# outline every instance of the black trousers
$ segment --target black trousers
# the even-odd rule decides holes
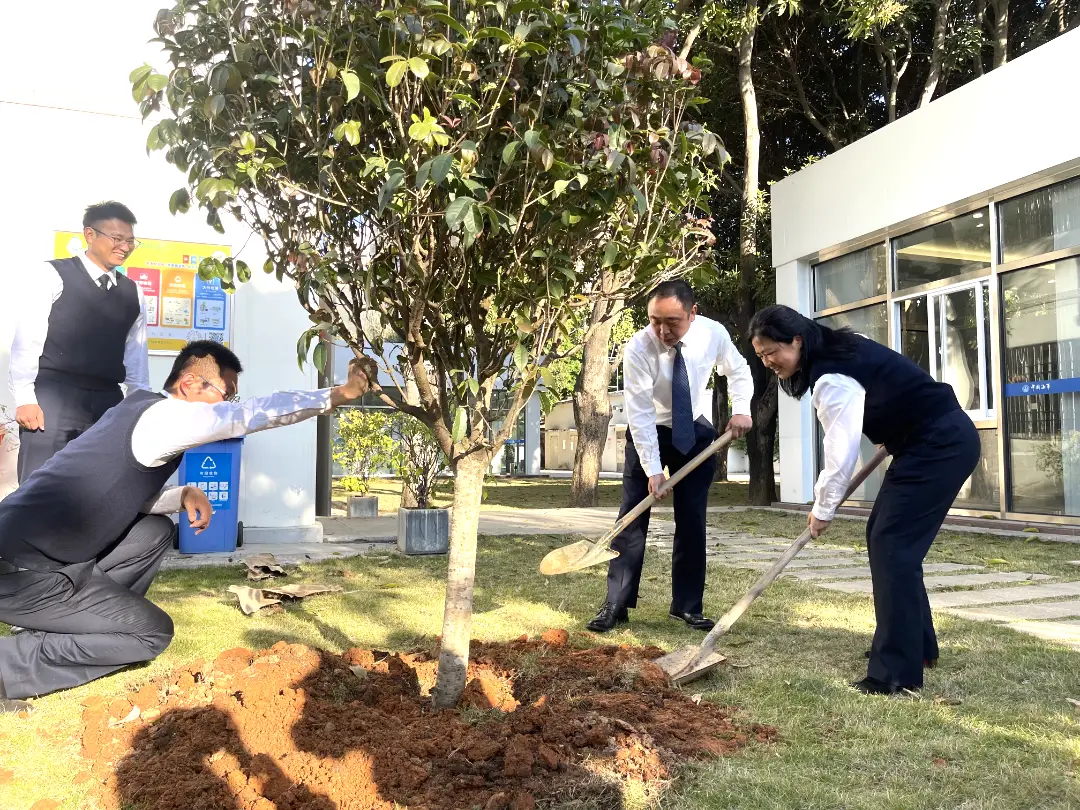
[[[676,528],[673,545],[671,611],[681,613],[701,613],[706,572],[706,512],[708,493],[715,473],[716,461],[715,456],[704,462],[673,488],[672,495]],[[611,546],[621,554],[609,562],[607,600],[621,607],[636,608],[651,509],[640,516],[614,539]],[[623,474],[623,490],[620,517],[630,511],[648,496],[648,476],[642,466],[632,439],[628,433]],[[672,446],[670,427],[657,426],[661,460],[672,475],[718,437],[716,431],[705,419],[695,422],[696,444],[689,455],[683,455]]]
[[[17,635],[0,639],[0,675],[7,697],[27,698],[83,684],[134,663],[151,660],[167,648],[174,634],[171,617],[144,597],[172,541],[174,524],[164,516],[140,516],[117,542],[100,555],[95,564],[78,564],[52,573],[23,570],[0,574],[0,621],[28,629]]]
[[[22,483],[68,443],[86,431],[102,417],[105,412],[122,401],[123,395],[119,386],[104,390],[92,390],[65,384],[56,380],[39,378],[35,383],[36,396],[43,413],[45,426],[44,431],[29,431],[20,427],[20,446],[18,462],[18,480]]]
[[[923,660],[938,658],[938,644],[923,578],[922,563],[959,491],[977,465],[981,450],[978,434],[969,416],[956,410],[932,423],[917,439],[894,455],[868,520],[867,539],[877,623],[867,675],[883,683],[907,687],[923,685]]]

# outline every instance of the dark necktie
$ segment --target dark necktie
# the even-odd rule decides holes
[[[675,355],[672,374],[672,443],[676,450],[685,455],[689,454],[695,443],[695,432],[689,380],[681,343],[675,346]]]
[[[111,279],[109,273],[104,273],[98,278],[98,283],[102,290],[107,291],[111,288]]]

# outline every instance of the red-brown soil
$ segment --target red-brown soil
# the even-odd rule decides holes
[[[574,650],[564,631],[548,631],[541,640],[473,644],[468,686],[458,710],[433,711],[428,697],[436,675],[437,653],[400,654],[354,649],[340,655],[282,642],[265,651],[228,650],[211,663],[195,662],[121,699],[84,701],[82,748],[89,771],[77,774],[107,810],[128,806],[142,810],[391,810],[396,807],[432,810],[527,810],[559,800],[592,798],[604,806],[618,807],[619,781],[635,780],[654,785],[670,779],[675,762],[729,755],[751,742],[772,740],[774,728],[735,722],[725,707],[701,703],[667,687],[663,672],[651,661],[663,652],[656,648],[601,647]],[[120,725],[135,705],[140,717]]]

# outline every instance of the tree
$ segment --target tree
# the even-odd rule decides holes
[[[337,436],[332,453],[334,461],[341,465],[347,474],[342,483],[345,489],[364,495],[369,491],[369,480],[373,474],[393,467],[396,446],[390,432],[391,419],[386,412],[356,408],[350,408],[337,415]]]
[[[627,279],[627,295],[677,266],[707,262],[710,232],[694,219],[662,215],[669,206],[680,212],[705,206],[719,150],[718,138],[686,116],[696,103],[697,70],[662,43],[664,19],[642,4],[454,1],[354,3],[301,0],[268,0],[181,0],[158,18],[158,32],[172,69],[166,77],[145,66],[132,73],[133,92],[146,116],[168,111],[148,134],[148,149],[162,149],[188,180],[170,199],[174,212],[198,203],[216,227],[224,210],[245,221],[263,238],[270,258],[263,269],[291,282],[314,323],[297,344],[301,360],[319,332],[383,358],[383,372],[400,388],[397,398],[377,390],[385,403],[418,419],[431,430],[454,473],[454,502],[442,638],[434,704],[454,706],[465,685],[471,626],[478,515],[485,472],[572,322],[611,291],[597,283],[598,270],[573,257],[600,256]],[[227,290],[251,274],[244,263],[209,259],[199,273],[221,278]],[[387,358],[381,336],[388,325],[401,337],[401,351]],[[400,394],[406,379],[417,386],[415,401]],[[320,343],[313,352],[316,365],[326,362]]]

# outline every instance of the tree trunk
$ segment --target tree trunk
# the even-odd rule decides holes
[[[980,76],[984,75],[984,68],[982,50],[982,38],[986,21],[986,16],[987,0],[976,0],[976,19],[979,36],[979,45],[974,54],[974,67],[976,76]]]
[[[761,213],[759,183],[760,159],[760,134],[757,103],[752,70],[753,49],[756,32],[756,0],[752,0],[746,7],[744,29],[738,43],[738,79],[745,124],[745,168],[740,225],[739,286],[738,292],[740,341],[754,378],[755,394],[750,406],[754,426],[747,435],[750,480],[749,503],[753,505],[771,504],[776,498],[772,451],[774,442],[776,410],[776,384],[755,353],[746,336],[749,323],[756,309],[754,290],[758,268],[757,235]]]
[[[492,454],[486,451],[477,451],[456,460],[453,465],[454,479],[454,506],[451,518],[448,569],[441,643],[436,684],[432,693],[434,708],[449,708],[456,705],[465,687],[469,654],[477,545],[478,521],[485,473],[491,462]]]
[[[598,483],[611,415],[611,408],[608,392],[611,376],[609,353],[611,335],[616,318],[623,305],[616,301],[599,301],[594,306],[583,348],[582,365],[575,387],[573,399],[577,441],[570,499],[570,507],[593,507],[598,505]]]
[[[728,389],[726,376],[714,373],[713,378],[714,387],[713,408],[713,424],[717,431],[722,433],[730,418],[730,414],[728,402]],[[728,481],[728,447],[723,447],[717,453],[717,464],[713,482]]]
[[[935,18],[930,64],[930,69],[924,85],[924,89],[918,107],[926,106],[932,99],[941,78],[949,13],[951,0],[938,0]]]
[[[992,6],[994,14],[993,46],[994,50],[993,59],[993,68],[995,69],[1006,63],[1007,59],[1008,34],[1009,24],[1009,0],[992,0]]]

